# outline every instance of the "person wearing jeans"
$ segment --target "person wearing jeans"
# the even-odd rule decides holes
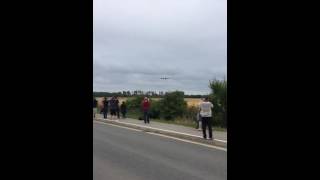
[[[150,123],[149,118],[150,100],[149,102],[149,100],[146,96],[142,102],[142,108],[144,116],[144,121],[145,125],[147,122],[148,124]]]
[[[200,103],[199,108],[200,108],[200,112],[202,124],[203,138],[205,139],[207,138],[206,129],[208,126],[209,134],[209,139],[212,140],[213,140],[212,129],[212,108],[214,107],[212,103],[210,102],[209,101],[207,96],[204,101]]]

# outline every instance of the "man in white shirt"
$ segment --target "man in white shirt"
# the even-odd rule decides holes
[[[206,128],[208,125],[209,133],[209,139],[211,140],[213,139],[212,132],[212,108],[214,107],[212,103],[210,102],[209,101],[207,96],[204,101],[199,104],[199,107],[202,123],[203,138],[206,139],[207,137],[206,132]]]

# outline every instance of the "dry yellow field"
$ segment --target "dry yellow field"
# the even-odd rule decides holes
[[[187,101],[188,106],[196,106],[197,107],[202,100],[201,98],[185,98],[186,103]]]

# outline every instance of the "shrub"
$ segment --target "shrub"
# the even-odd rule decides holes
[[[160,102],[160,107],[161,111],[160,112],[162,117],[167,120],[171,120],[174,118],[179,117],[183,117],[184,113],[185,113],[187,108],[187,104],[184,100],[184,92],[178,91],[174,91],[176,92],[171,92],[166,94]]]

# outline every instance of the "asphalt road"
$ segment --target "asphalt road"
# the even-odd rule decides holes
[[[180,180],[227,180],[227,152],[212,148],[159,136],[143,132],[139,132],[105,124],[100,124],[93,122],[93,179],[96,180]]]

